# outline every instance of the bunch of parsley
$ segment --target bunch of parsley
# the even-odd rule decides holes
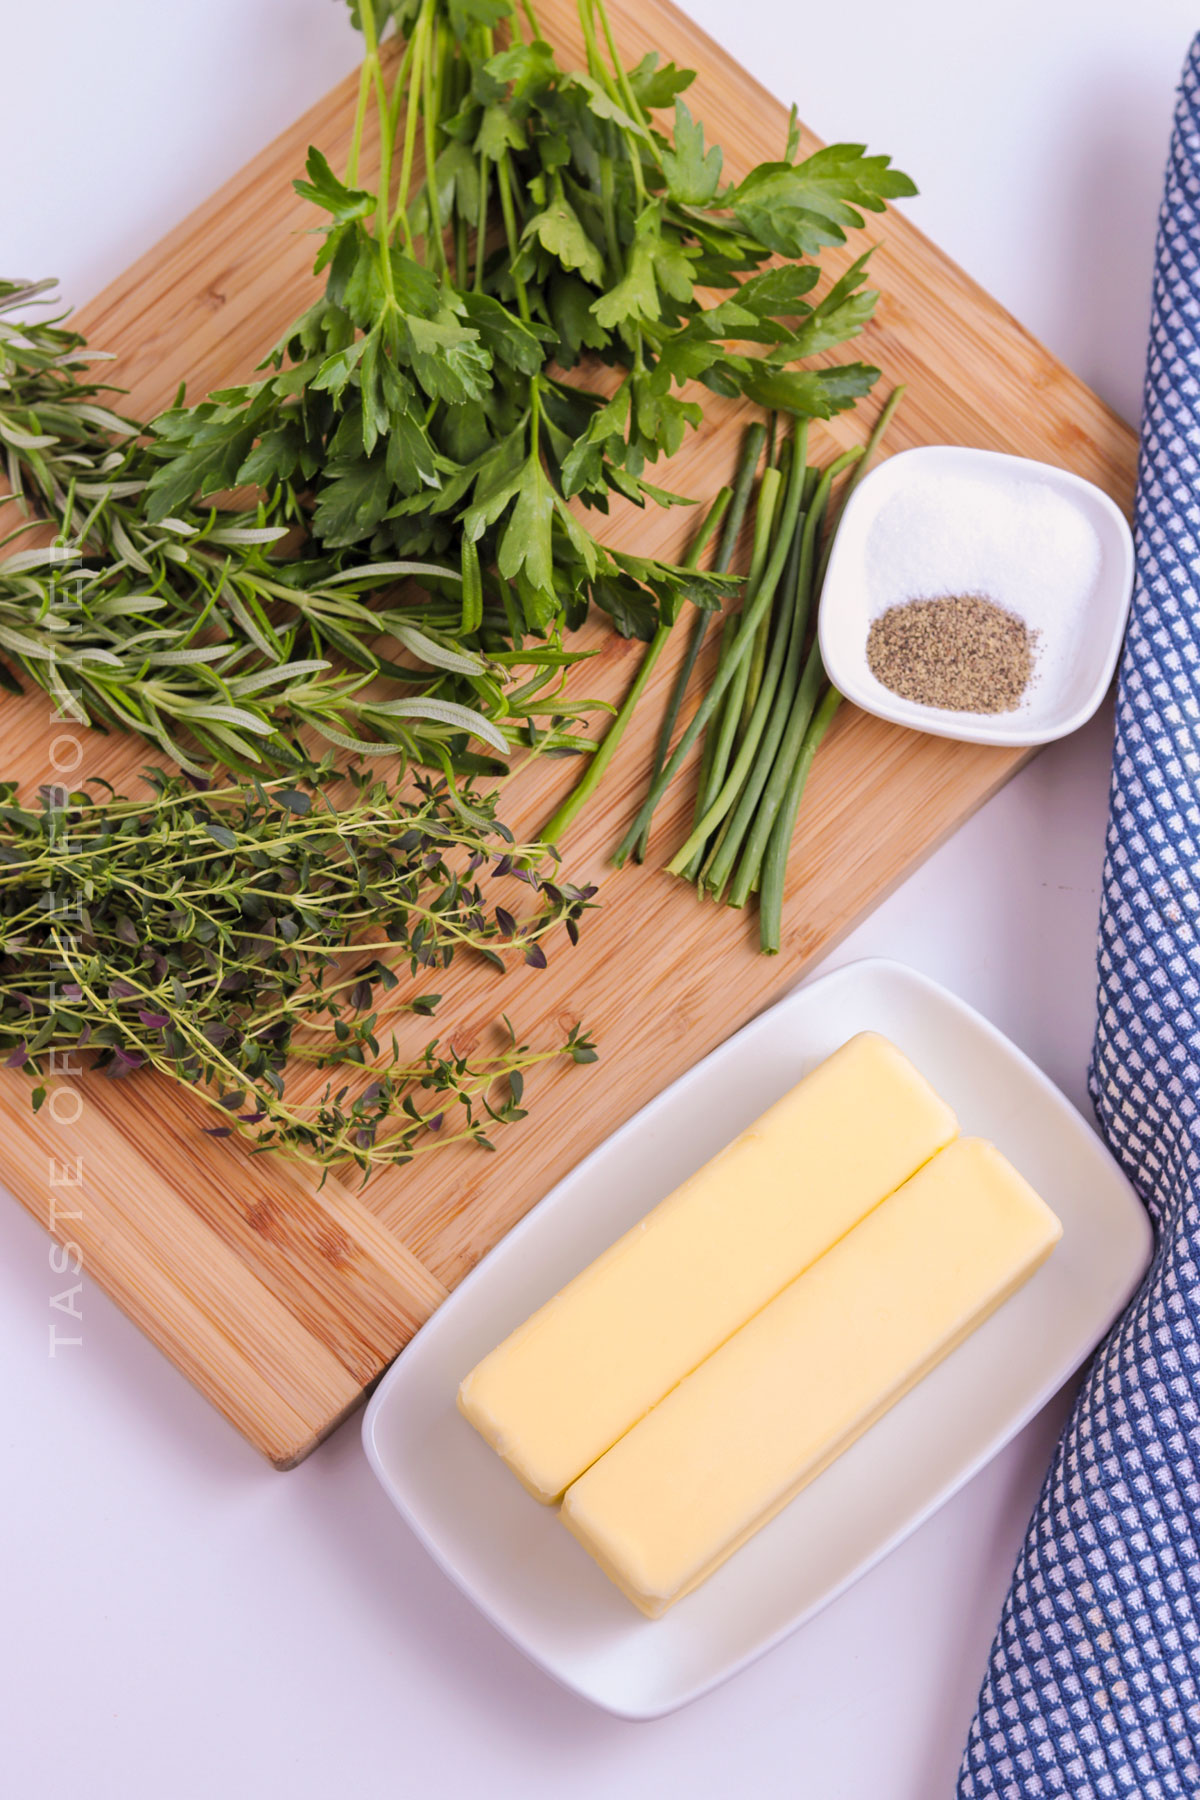
[[[689,382],[806,418],[829,418],[868,392],[879,372],[861,361],[812,366],[813,359],[857,336],[878,299],[866,283],[866,255],[821,293],[820,255],[914,184],[858,145],[833,145],[801,160],[794,117],[781,161],[762,164],[737,184],[724,183],[722,157],[681,99],[694,74],[650,55],[628,70],[617,51],[602,0],[578,0],[587,67],[561,67],[526,0],[518,13],[504,0],[351,0],[366,46],[352,148],[343,178],[314,147],[298,191],[328,215],[316,266],[325,291],[266,357],[258,379],[166,413],[154,422],[147,506],[152,521],[223,489],[251,483],[262,491],[267,518],[305,527],[304,579],[371,561],[436,556],[462,569],[461,639],[477,642],[485,618],[502,621],[509,641],[579,625],[591,601],[611,615],[619,631],[647,638],[687,600],[713,608],[728,589],[719,578],[603,547],[567,502],[606,511],[611,493],[661,505],[679,501],[646,478],[647,466],[677,450],[702,413]],[[364,126],[374,108],[382,153],[375,186],[359,184]],[[400,56],[380,52],[380,34],[390,24],[405,42]],[[418,145],[430,177],[416,181]],[[654,116],[674,111],[669,134]]]

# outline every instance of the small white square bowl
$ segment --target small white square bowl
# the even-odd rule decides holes
[[[835,688],[860,709],[909,728],[964,741],[1001,746],[1037,745],[1062,737],[1080,728],[1098,708],[1113,677],[1127,621],[1134,573],[1133,538],[1124,515],[1108,495],[1084,478],[1047,464],[997,452],[950,446],[928,446],[897,453],[869,474],[851,496],[839,527],[820,600],[819,639],[824,665]],[[986,714],[941,709],[904,699],[879,682],[868,665],[866,647],[871,620],[890,605],[933,595],[880,592],[868,575],[867,542],[884,506],[901,495],[928,488],[930,479],[949,478],[948,496],[961,478],[1013,488],[1014,482],[1042,484],[1079,511],[1094,530],[1100,549],[1099,567],[1090,596],[1057,651],[1064,672],[1056,682],[1039,687],[1036,676],[1020,706],[1011,712]],[[950,566],[940,592],[973,591]]]

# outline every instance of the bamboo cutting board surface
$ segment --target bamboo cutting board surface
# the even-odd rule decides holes
[[[755,918],[703,903],[652,865],[613,873],[606,860],[639,795],[674,661],[667,655],[594,804],[564,846],[567,877],[600,882],[604,907],[588,917],[579,948],[555,942],[547,971],[455,967],[440,983],[458,1048],[487,1041],[504,1009],[525,1041],[548,1046],[580,1018],[600,1043],[597,1066],[534,1071],[527,1085],[528,1120],[498,1134],[499,1155],[452,1149],[371,1179],[317,1182],[295,1166],[202,1134],[208,1111],[188,1090],[151,1076],[116,1083],[85,1076],[60,1082],[78,1093],[57,1108],[69,1124],[30,1114],[28,1079],[7,1071],[0,1079],[4,1180],[39,1219],[80,1248],[86,1277],[102,1285],[249,1440],[280,1468],[300,1461],[347,1412],[449,1290],[555,1181],[670,1081],[787,988],[1018,768],[1023,753],[965,746],[901,731],[845,707],[814,766],[791,863],[781,956],[757,955]],[[244,376],[312,295],[313,212],[290,191],[310,141],[344,163],[357,78],[344,82],[86,309],[80,320],[94,346],[118,353],[113,380],[130,391],[127,411],[152,415],[185,379],[191,397]],[[950,441],[1051,460],[1090,478],[1129,508],[1136,448],[1130,430],[907,222],[893,213],[867,233],[882,240],[873,271],[885,298],[860,350],[885,371],[880,393],[901,380],[910,388],[887,448]],[[724,150],[729,175],[782,151],[786,111],[666,0],[618,0],[612,9],[621,51],[635,59],[652,46],[700,72],[688,102]],[[705,396],[706,423],[669,467],[669,486],[705,499],[728,477],[747,411]],[[53,776],[49,706],[38,694],[0,701],[0,772],[29,791]],[[511,785],[504,813],[516,830],[535,829],[575,774],[570,763],[530,768]],[[651,554],[678,555],[690,524],[684,514],[625,511],[607,523],[607,537]],[[83,733],[79,778],[100,774],[132,794],[148,754],[141,742]],[[633,674],[641,649],[597,630],[579,691],[618,699]],[[574,59],[581,54],[572,0],[543,0],[543,29]],[[817,456],[862,439],[878,401],[816,433]],[[660,815],[655,850],[679,843],[693,796],[681,781]]]

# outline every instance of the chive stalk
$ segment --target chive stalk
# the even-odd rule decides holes
[[[760,742],[771,716],[783,668],[788,634],[782,629],[775,630],[769,659],[765,664],[759,690],[734,761],[684,846],[667,866],[671,873],[683,874],[734,805],[753,768]],[[772,589],[776,588],[786,559],[790,558],[805,478],[805,434],[802,427],[795,446],[795,455],[780,520],[780,529],[770,569],[776,571]],[[764,575],[763,586],[770,577]]]
[[[747,856],[745,870],[740,869],[732,900],[740,892],[742,899],[761,882],[760,943],[765,954],[776,954],[780,947],[786,868],[798,811],[811,764],[841,702],[841,694],[831,685],[810,720],[805,722],[802,738],[792,760],[782,801],[770,827],[770,834],[760,868]],[[851,496],[864,475],[905,392],[903,384],[894,390],[880,413],[857,466],[846,485],[818,567],[813,589],[818,602],[834,539]],[[802,684],[814,696],[825,674],[818,647],[814,644]],[[780,761],[787,770],[787,757],[781,752]]]
[[[786,719],[786,728],[767,776],[729,893],[729,904],[741,908],[753,892],[758,891],[762,865],[770,843],[774,823],[785,804],[793,769],[799,756],[818,701],[825,673],[818,649],[814,646],[805,664]]]
[[[810,469],[806,472],[799,513],[781,583],[782,596],[792,596],[781,638],[784,659],[781,679],[783,692],[776,691],[767,728],[769,734],[775,714],[785,703],[784,696],[793,689],[792,659],[802,655],[807,608],[801,582],[801,557],[808,506],[817,471]],[[726,876],[714,880],[712,871],[719,865],[728,870],[746,828],[742,821],[747,814],[747,795],[767,752],[761,748],[750,779],[743,788],[733,815],[726,818],[710,847],[699,873],[699,881],[719,898],[724,888]],[[753,787],[756,798],[761,784]],[[723,854],[727,842],[730,850]]]
[[[814,587],[815,593],[819,596],[823,586],[825,574],[842,517],[855,490],[866,474],[885,433],[906,391],[906,384],[900,384],[894,389],[883,407],[869,436],[860,462],[844,487],[836,515],[833,519],[818,565]]]
[[[591,757],[587,768],[575,786],[547,821],[541,836],[542,842],[557,843],[559,836],[567,830],[597,789],[613,757],[671,632],[673,621],[663,620],[658,626],[639,667],[638,672],[599,747]],[[732,491],[727,487],[720,490],[684,560],[683,567],[695,569],[703,552],[713,537],[731,501]]]
[[[778,953],[782,937],[782,911],[791,841],[810,768],[841,702],[841,694],[829,684],[817,642],[804,653],[812,616],[819,603],[833,541],[849,500],[870,462],[905,390],[897,388],[882,409],[866,445],[839,455],[823,473],[806,466],[804,427],[798,423],[782,503],[778,470],[770,462],[761,486],[751,578],[740,617],[728,620],[716,673],[691,722],[653,780],[643,806],[616,854],[617,865],[644,836],[651,814],[697,736],[707,727],[698,802],[692,832],[668,866],[739,907],[761,887],[760,943],[766,954]],[[832,492],[838,475],[852,469],[835,506]]]
[[[787,792],[790,773],[799,754],[817,697],[822,673],[818,649],[812,648],[803,676],[799,676],[802,634],[798,642],[795,670],[798,679],[772,720],[763,746],[762,773],[758,785],[761,796],[757,804],[744,857],[730,896],[731,905],[744,904],[767,847],[772,825]],[[856,447],[833,462],[821,476],[805,523],[799,580],[806,590],[805,612],[807,616],[815,586],[811,581],[816,542],[834,479],[844,469],[865,456],[862,447]]]
[[[842,699],[838,690],[830,686],[811,721],[790,777],[787,793],[772,830],[763,866],[760,917],[760,947],[766,954],[776,954],[780,950],[782,913],[787,868],[796,818],[811,764]]]
[[[756,818],[758,805],[770,774],[789,719],[804,664],[804,644],[811,610],[814,543],[820,528],[820,511],[813,503],[816,495],[809,491],[809,503],[798,520],[784,591],[793,594],[790,623],[786,636],[786,658],[755,762],[739,795],[734,812],[727,821],[719,844],[715,846],[702,873],[705,883],[718,898],[729,881],[739,851]]]
[[[727,573],[740,539],[759,461],[767,435],[765,424],[754,423],[745,434],[729,506],[712,568],[715,573]],[[650,774],[651,786],[656,781],[666,762],[683,702],[713,614],[702,610],[697,615],[690,640],[680,666],[660,731]],[[648,821],[632,851],[637,862],[644,860],[648,845],[650,826]],[[725,634],[734,615],[726,613],[723,620],[721,654],[725,647]],[[702,781],[707,773],[702,761]]]
[[[753,657],[759,634],[757,630],[751,634],[751,652],[743,659],[730,687],[719,715],[715,716],[709,730],[715,741],[698,789],[694,817],[694,827],[708,811],[722,786],[740,727]],[[777,465],[765,469],[761,484],[755,522],[751,565],[742,613],[733,618],[722,648],[722,656],[730,655],[746,626],[746,614],[761,586],[771,550],[771,533],[783,479]],[[703,846],[702,840],[695,854],[695,866],[687,869],[687,877],[694,880]]]
[[[750,599],[741,619],[740,629],[730,644],[728,654],[716,671],[713,681],[671,755],[614,855],[615,866],[623,866],[654,810],[700,733],[706,726],[748,656],[759,621],[768,609],[786,557],[788,542],[782,535],[756,594]],[[796,468],[796,503],[792,514],[797,510],[802,471]]]
[[[746,689],[739,721],[739,735],[747,729],[756,704],[767,661],[769,646],[773,639],[772,615],[767,613],[761,622],[748,666]],[[777,466],[785,488],[789,479],[792,455],[795,447],[789,439],[781,444]],[[802,452],[807,433],[807,424],[803,421],[797,429],[804,437],[796,439]]]
[[[697,807],[703,795],[709,790],[714,758],[727,702],[722,699],[714,713],[703,742],[696,791],[696,801]],[[738,622],[736,614],[726,614],[723,620],[718,647],[717,667],[719,669],[727,654],[736,632]]]

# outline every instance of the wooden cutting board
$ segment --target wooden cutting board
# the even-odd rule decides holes
[[[38,1218],[79,1249],[86,1279],[103,1286],[243,1434],[281,1469],[296,1464],[339,1422],[455,1283],[568,1169],[675,1077],[787,988],[1018,768],[1022,755],[909,734],[844,708],[812,772],[790,871],[782,955],[757,955],[755,918],[706,904],[651,865],[614,874],[605,860],[638,797],[674,661],[666,657],[610,772],[601,798],[566,844],[566,874],[601,883],[604,907],[588,919],[580,947],[555,946],[547,972],[455,967],[444,989],[460,1049],[487,1037],[503,1008],[528,1042],[548,1045],[581,1018],[602,1048],[598,1065],[535,1073],[526,1087],[530,1118],[500,1135],[500,1154],[452,1150],[358,1183],[316,1183],[293,1166],[202,1135],[207,1110],[185,1089],[157,1078],[64,1080],[60,1123],[29,1111],[29,1081],[11,1072],[0,1077],[3,1179]],[[128,410],[147,416],[168,402],[182,379],[193,397],[243,376],[312,295],[313,212],[290,191],[310,141],[344,162],[356,85],[349,78],[86,309],[80,322],[94,345],[119,353],[114,380],[131,391]],[[870,223],[881,244],[873,273],[885,297],[861,353],[910,388],[888,448],[943,441],[1009,451],[1057,463],[1095,481],[1127,508],[1132,500],[1136,443],[1128,428],[903,218]],[[781,153],[785,110],[666,0],[617,0],[612,9],[621,50],[635,59],[652,46],[700,72],[688,102],[725,150],[727,174]],[[68,758],[43,697],[0,698],[0,772],[32,790]],[[706,424],[670,466],[669,486],[705,498],[728,477],[746,410],[708,400]],[[511,824],[535,828],[573,776],[570,765],[547,763],[517,778],[505,806]],[[102,774],[129,793],[147,757],[142,743],[83,732],[79,777]],[[681,513],[614,515],[606,534],[650,554],[677,555],[689,523]],[[589,693],[619,698],[641,651],[600,630],[581,682]],[[573,0],[542,0],[543,27],[575,60],[580,53]],[[862,440],[877,402],[817,433],[816,455]],[[663,811],[657,847],[678,843],[693,795],[684,781]],[[864,131],[870,120],[845,119],[846,136]]]

